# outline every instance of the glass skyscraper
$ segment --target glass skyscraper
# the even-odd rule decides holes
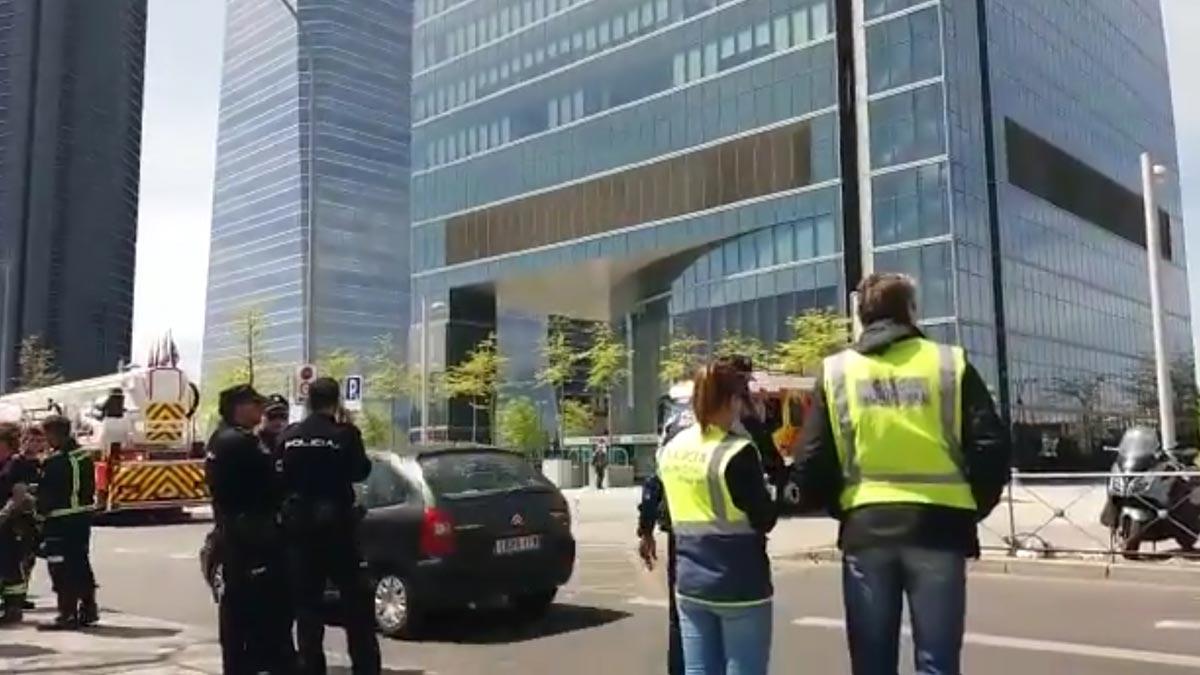
[[[1070,3],[1013,0],[418,0],[414,33],[413,311],[426,304],[434,368],[458,361],[479,338],[494,330],[509,360],[508,380],[531,390],[548,316],[613,321],[633,351],[632,380],[620,397],[616,432],[652,432],[659,348],[677,330],[714,342],[733,332],[772,342],[786,336],[788,318],[811,307],[848,308],[848,291],[869,271],[907,271],[920,281],[922,324],[931,338],[964,344],[1010,417],[1049,439],[1080,437],[1079,426],[1136,412],[1126,385],[1145,366],[1152,347],[1137,158],[1144,149],[1172,168],[1176,157],[1162,18],[1157,0]],[[1167,184],[1161,194],[1171,350],[1191,355],[1179,190]],[[436,408],[432,424],[460,434],[470,412]],[[1072,381],[1090,387],[1087,401],[1069,394]]]
[[[58,370],[69,380],[115,373],[120,362],[130,358],[141,146],[143,81],[145,56],[146,0],[107,0],[103,2],[56,2],[0,0],[0,394],[17,384],[19,343],[37,335],[54,353]]]
[[[260,357],[275,366],[290,367],[340,348],[366,354],[382,336],[403,345],[409,325],[409,150],[412,2],[404,0],[287,0],[298,12],[300,28],[281,0],[228,0],[228,5],[204,346],[204,373],[207,380],[244,352],[239,326],[248,311],[263,316]],[[307,159],[310,123],[314,123],[315,173],[309,181]],[[309,187],[315,191],[314,213],[307,211]],[[310,88],[308,57],[316,74]]]

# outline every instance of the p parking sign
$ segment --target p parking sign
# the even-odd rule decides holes
[[[363,392],[363,377],[360,375],[352,375],[345,378],[343,390],[343,400],[347,409],[357,411],[362,409]]]

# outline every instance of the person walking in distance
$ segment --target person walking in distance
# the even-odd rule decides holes
[[[658,457],[658,474],[664,487],[676,549],[677,565],[676,587],[685,672],[692,675],[767,675],[772,629],[773,589],[765,536],[775,525],[777,512],[766,486],[759,454],[751,441],[730,431],[739,418],[746,376],[726,360],[719,360],[696,373],[692,403],[696,423],[677,433],[665,446]]]
[[[592,457],[592,466],[595,478],[596,487],[599,491],[604,489],[604,482],[606,470],[609,462],[607,449],[604,443],[602,442],[597,445]]]
[[[221,570],[221,582],[218,586],[219,636],[222,650],[223,672],[227,675],[267,672],[273,675],[294,673],[295,660],[287,604],[287,571],[282,550],[283,539],[278,520],[281,498],[274,460],[254,433],[262,417],[264,400],[250,385],[237,385],[219,393],[218,407],[221,420],[206,447],[206,478],[211,492],[215,525],[213,550]]]
[[[359,429],[347,421],[340,421],[340,385],[331,378],[319,378],[311,383],[308,399],[310,412],[306,419],[282,431],[279,441],[282,450],[285,499],[284,513],[290,559],[301,673],[325,674],[323,597],[328,583],[338,590],[354,675],[379,675],[381,668],[380,649],[375,633],[373,595],[365,564],[360,553],[357,532],[361,515],[355,504],[353,483],[367,479],[371,467]]]
[[[52,623],[39,627],[48,630],[70,630],[98,623],[99,615],[96,599],[96,584],[90,560],[90,543],[95,491],[93,460],[87,450],[81,449],[73,437],[70,420],[55,414],[42,421],[42,430],[50,448],[49,454],[44,461],[37,496],[37,508],[44,521],[43,551],[47,561],[54,591],[57,597],[57,614]]]
[[[898,666],[903,600],[908,599],[915,652],[915,671],[920,675],[959,675],[965,616],[966,558],[979,556],[976,526],[995,507],[1009,478],[1010,443],[982,377],[966,360],[963,349],[930,341],[917,326],[916,283],[907,275],[884,273],[870,275],[859,284],[859,317],[865,330],[853,346],[825,359],[793,469],[804,502],[826,508],[840,520],[839,545],[843,552],[843,592],[850,657],[854,675],[896,675]]]

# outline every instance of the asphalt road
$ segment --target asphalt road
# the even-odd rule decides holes
[[[1200,589],[1061,579],[974,575],[971,580],[965,669],[975,675],[1019,673],[1025,675],[1073,673],[1165,675],[1200,670]],[[663,673],[665,646],[665,586],[660,576],[641,572],[631,550],[621,545],[582,542],[576,574],[549,615],[538,623],[519,623],[503,611],[467,612],[441,618],[421,643],[383,640],[385,662],[392,674],[414,675],[472,673]],[[207,524],[97,528],[93,558],[100,584],[102,605],[128,613],[215,630],[215,609],[199,576],[196,554]],[[772,673],[848,673],[842,630],[838,569],[793,563],[776,566],[777,590]],[[345,649],[340,630],[330,629],[330,650]],[[45,571],[39,567],[35,586],[44,593]]]

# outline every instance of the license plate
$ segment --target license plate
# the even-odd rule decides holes
[[[497,555],[508,555],[536,550],[540,548],[541,542],[541,535],[528,535],[511,538],[500,539],[495,542],[494,553]]]

